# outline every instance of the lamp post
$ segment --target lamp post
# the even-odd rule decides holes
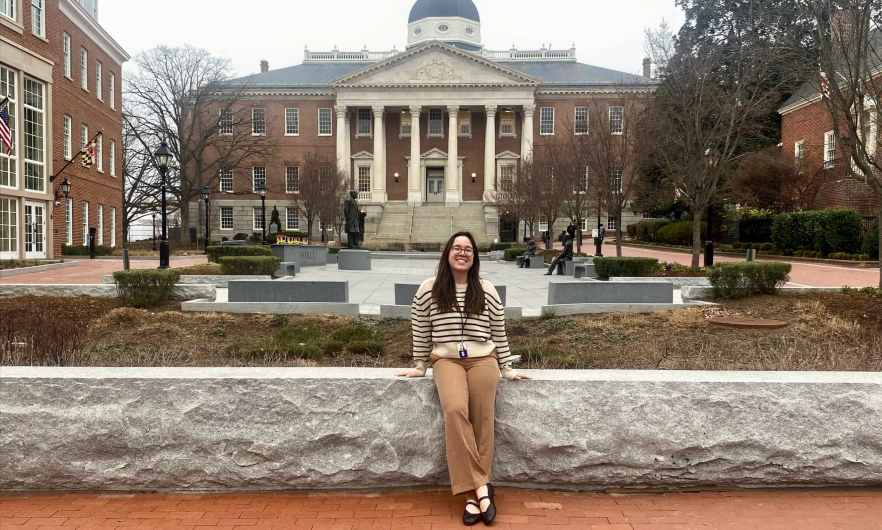
[[[206,211],[205,218],[205,253],[207,256],[207,251],[209,244],[210,236],[209,211],[210,199],[211,191],[209,187],[205,186],[201,194],[202,198],[205,202],[205,207]]]
[[[72,186],[69,180],[65,177],[61,184],[61,188],[63,193],[65,197],[65,199],[67,199],[71,190]]]
[[[598,200],[597,235],[595,239],[595,247],[596,245],[595,254],[596,257],[603,257],[602,251],[603,235],[603,231],[601,215],[601,199],[598,195]]]
[[[156,251],[156,215],[158,213],[154,205],[151,210],[152,222],[152,251]]]
[[[264,182],[255,188],[256,193],[260,196],[261,200],[262,214],[261,218],[262,222],[262,245],[266,245],[266,233],[265,210],[265,199],[267,192],[267,188]]]
[[[713,228],[713,199],[710,200],[708,207],[706,235],[707,239],[705,243],[705,258],[704,263],[705,267],[713,267],[714,263]],[[717,166],[721,159],[721,155],[717,149],[712,147],[706,150],[704,154],[707,166],[709,171],[713,171]]]
[[[166,142],[162,141],[160,146],[154,153],[158,167],[160,172],[162,200],[161,205],[161,221],[162,223],[160,249],[160,260],[159,269],[169,269],[169,244],[167,238],[167,213],[166,192],[167,188],[166,175],[169,161],[172,155],[168,149]]]

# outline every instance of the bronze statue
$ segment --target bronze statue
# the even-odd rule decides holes
[[[347,236],[347,248],[354,249],[362,248],[358,245],[358,241],[361,230],[360,225],[360,213],[357,201],[357,192],[353,190],[349,192],[349,198],[346,199],[344,207],[344,217]]]
[[[521,261],[520,268],[529,267],[530,259],[535,256],[537,251],[536,247],[535,242],[531,240],[528,243],[527,249],[523,255],[523,260]]]
[[[552,262],[546,274],[544,275],[551,275],[556,266],[558,270],[558,275],[564,275],[564,262],[573,260],[573,246],[576,228],[572,224],[567,227],[563,250]]]

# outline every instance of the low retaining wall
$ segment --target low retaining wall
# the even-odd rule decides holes
[[[264,280],[271,280],[273,276],[251,275],[182,275],[177,283],[180,285],[197,285],[202,284],[213,285],[217,288],[228,288],[228,281],[235,280],[247,279]],[[102,284],[116,284],[112,275],[103,275],[100,280]]]
[[[606,282],[594,281],[575,281],[571,282],[551,282],[548,286],[547,305],[579,304],[674,304],[674,288],[672,282],[632,282],[610,281]]]
[[[684,301],[698,301],[707,300],[712,298],[712,287],[708,286],[684,286],[681,290],[681,296]],[[843,291],[841,287],[784,287],[778,290],[780,294],[797,294],[820,293],[830,292],[835,293]]]
[[[118,293],[115,285],[111,284],[12,284],[2,283],[0,287],[0,296],[22,296],[26,295],[51,296],[88,296],[110,298],[116,297]],[[185,301],[199,299],[216,300],[216,289],[215,285],[197,284],[175,284],[169,299],[177,301]]]
[[[81,266],[77,260],[72,262],[64,262],[18,268],[14,269],[0,270],[0,278],[40,272],[62,268]]]
[[[613,277],[608,281],[619,282],[644,282],[667,283],[672,283],[675,289],[680,289],[686,286],[710,286],[710,280],[706,277]],[[587,280],[595,280],[592,278],[584,278]]]
[[[396,379],[396,369],[310,368],[76,368],[3,367],[0,380],[0,490],[279,489],[351,488],[447,484],[443,417],[432,378]],[[497,399],[494,483],[522,486],[577,488],[637,487],[882,485],[882,374],[873,373],[529,370],[534,381],[501,381]]]

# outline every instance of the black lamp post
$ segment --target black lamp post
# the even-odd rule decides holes
[[[151,210],[152,222],[152,251],[156,251],[156,215],[158,213],[154,205]]]
[[[713,200],[712,198],[708,206],[706,235],[707,239],[705,243],[705,258],[704,263],[705,267],[713,267],[714,263],[713,225]],[[708,148],[705,153],[705,157],[707,165],[709,171],[713,171],[720,162],[721,155],[717,149],[713,148]]]
[[[209,210],[211,189],[206,185],[203,189],[201,196],[205,203],[206,212],[205,217],[205,253],[207,256],[207,251],[209,244],[210,237]]]
[[[266,236],[265,207],[265,199],[267,192],[267,188],[264,182],[255,189],[256,193],[260,196],[261,200],[262,214],[261,218],[262,222],[262,245],[267,245]]]
[[[169,161],[172,155],[168,149],[166,142],[161,142],[160,146],[154,153],[158,167],[160,172],[162,200],[161,205],[161,221],[162,223],[160,249],[160,260],[159,269],[169,269],[169,244],[167,238],[167,213],[166,192],[167,188],[166,175]]]
[[[597,236],[595,239],[595,243],[596,249],[595,256],[598,257],[603,257],[602,251],[603,235],[603,230],[601,216],[601,200],[598,196],[598,201],[597,208],[598,206],[597,229]]]

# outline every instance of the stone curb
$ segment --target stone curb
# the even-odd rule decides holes
[[[326,315],[359,316],[359,304],[351,303],[295,302],[216,302],[209,300],[192,300],[181,303],[182,311],[241,313],[288,314],[319,314]]]
[[[229,280],[252,279],[271,280],[273,276],[226,275],[181,275],[178,285],[213,285],[217,288],[227,288]],[[116,284],[112,275],[101,275],[100,284]]]
[[[684,286],[681,290],[681,297],[684,302],[688,301],[692,302],[706,300],[712,298],[712,287],[704,286]],[[842,291],[842,287],[784,287],[779,289],[779,293],[787,295],[790,294],[829,293],[837,293]]]
[[[710,282],[708,278],[704,277],[615,277],[609,279],[609,281],[624,282],[668,282],[673,283],[675,289],[680,289],[686,286],[710,286]],[[581,280],[592,281],[603,281],[593,278],[580,278]]]
[[[622,312],[631,313],[651,313],[657,311],[666,311],[689,308],[706,305],[718,305],[705,302],[687,302],[682,304],[646,303],[622,304],[571,304],[543,305],[541,308],[541,315],[546,316],[559,316],[585,314],[610,313]]]
[[[79,261],[73,261],[71,262],[57,263],[27,267],[16,269],[0,270],[0,278],[40,272],[63,268],[79,266],[81,265]]]
[[[106,298],[115,298],[118,294],[115,284],[0,284],[0,296],[23,296],[27,295],[46,296],[90,296]],[[175,284],[169,299],[176,301],[184,301],[196,299],[207,299],[214,300],[216,296],[216,289],[214,285],[196,284]]]
[[[188,260],[200,258],[207,258],[206,254],[195,254],[191,256],[170,256],[170,261],[181,260]],[[130,256],[129,260],[148,260],[159,261],[159,257],[147,256]],[[89,255],[72,255],[68,256],[64,255],[60,259],[67,259],[90,260]],[[95,259],[112,260],[122,260],[123,256],[96,256]]]

